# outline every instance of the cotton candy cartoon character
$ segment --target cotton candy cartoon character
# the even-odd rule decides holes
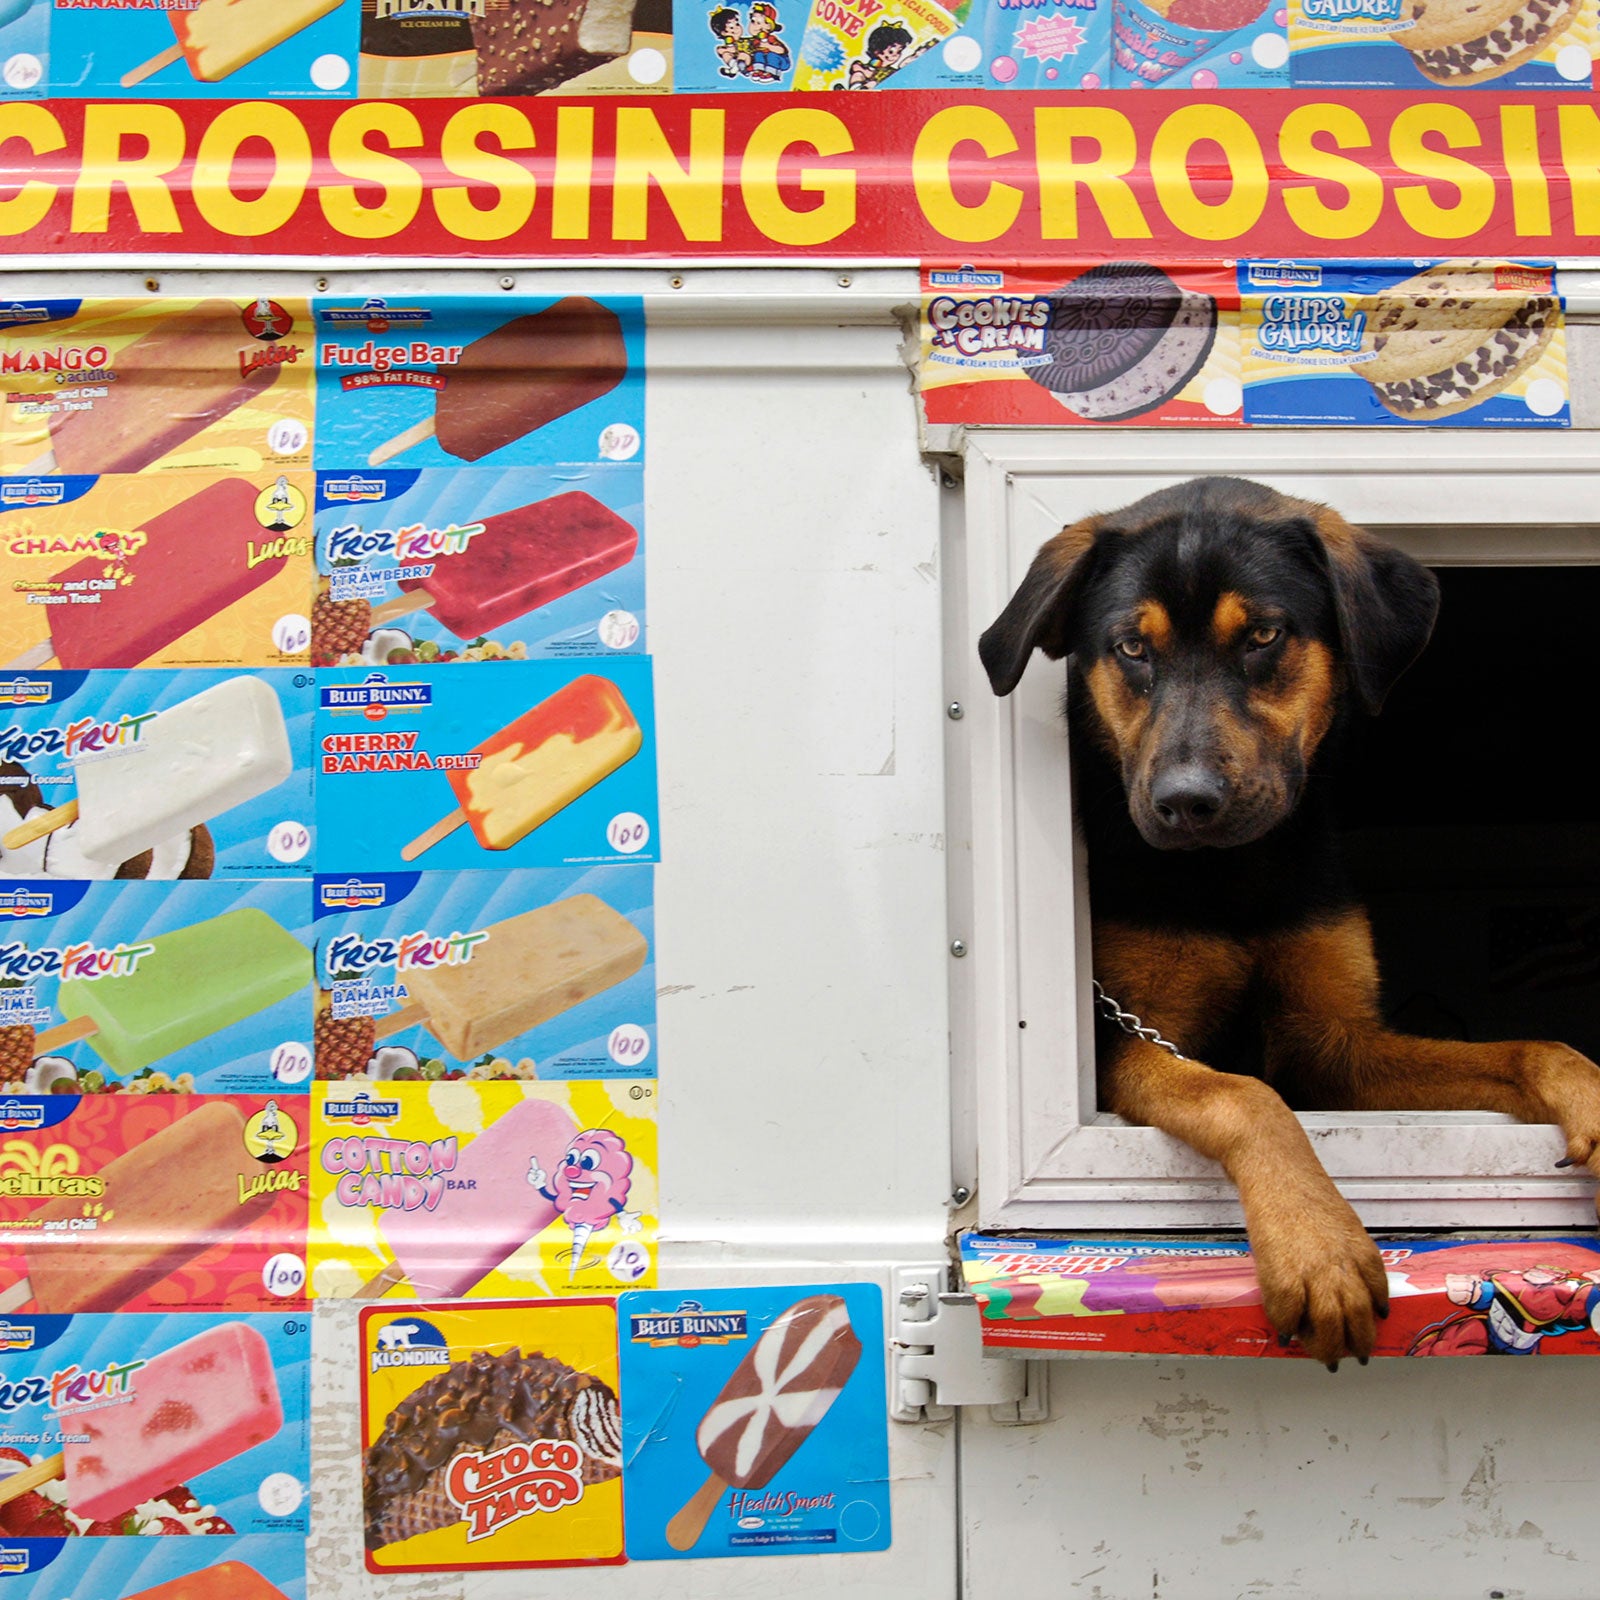
[[[583,1252],[591,1233],[605,1228],[615,1217],[622,1232],[639,1232],[642,1226],[640,1218],[624,1209],[630,1188],[633,1159],[620,1136],[603,1129],[587,1129],[575,1135],[554,1175],[547,1175],[534,1156],[526,1179],[554,1204],[573,1232],[573,1245],[567,1255],[571,1265],[568,1282],[574,1281],[583,1262]]]

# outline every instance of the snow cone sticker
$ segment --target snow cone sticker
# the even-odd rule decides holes
[[[543,1300],[481,1306],[429,1305],[368,1309],[362,1316],[363,1488],[367,1566],[373,1573],[611,1563],[622,1560],[621,1425],[615,1307],[609,1300]]]

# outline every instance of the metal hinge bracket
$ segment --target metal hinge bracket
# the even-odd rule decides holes
[[[935,1422],[949,1420],[957,1407],[988,1405],[992,1421],[1004,1426],[1038,1423],[1049,1419],[1046,1364],[984,1354],[978,1305],[972,1294],[943,1292],[933,1283],[915,1278],[911,1269],[901,1269],[891,1332],[891,1418],[903,1422]]]

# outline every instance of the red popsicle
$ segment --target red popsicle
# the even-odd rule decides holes
[[[409,603],[397,598],[374,610],[373,625],[424,607],[450,632],[465,641],[482,636],[628,563],[639,544],[637,530],[587,493],[571,492],[482,519],[483,532],[474,536],[462,554],[437,558],[429,577],[400,580],[400,588],[412,597]]]
[[[129,555],[112,550],[85,558],[54,576],[52,582],[87,585],[116,570],[130,580],[100,591],[97,603],[71,603],[50,607],[51,648],[62,669],[136,667],[195,627],[216,616],[282,571],[288,556],[282,554],[251,565],[249,545],[263,536],[254,509],[259,489],[244,479],[224,479],[153,518],[140,529],[146,542]],[[38,655],[43,645],[31,652],[26,664],[43,665]]]

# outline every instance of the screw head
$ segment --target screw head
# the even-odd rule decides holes
[[[947,716],[950,720],[959,721],[964,717],[964,708],[960,702],[952,701],[947,707]]]
[[[684,278],[680,275],[674,274],[669,279],[669,286],[674,289],[681,289],[684,285]]]
[[[965,957],[968,952],[968,946],[964,940],[958,938],[951,941],[950,946],[950,953],[957,958]]]
[[[952,1192],[950,1199],[952,1204],[957,1206],[964,1205],[971,1197],[972,1190],[965,1186],[958,1186]]]
[[[314,287],[317,292],[326,292],[329,287],[329,279],[325,277],[320,277],[315,280]]]
[[[160,282],[158,278],[154,277],[150,277],[145,280],[144,286],[147,291],[153,293],[160,291]]]
[[[842,288],[848,288],[851,284],[852,280],[849,275],[840,275],[837,280],[838,286]]]
[[[508,275],[498,278],[498,284],[501,290],[509,291],[515,287],[515,277]]]

